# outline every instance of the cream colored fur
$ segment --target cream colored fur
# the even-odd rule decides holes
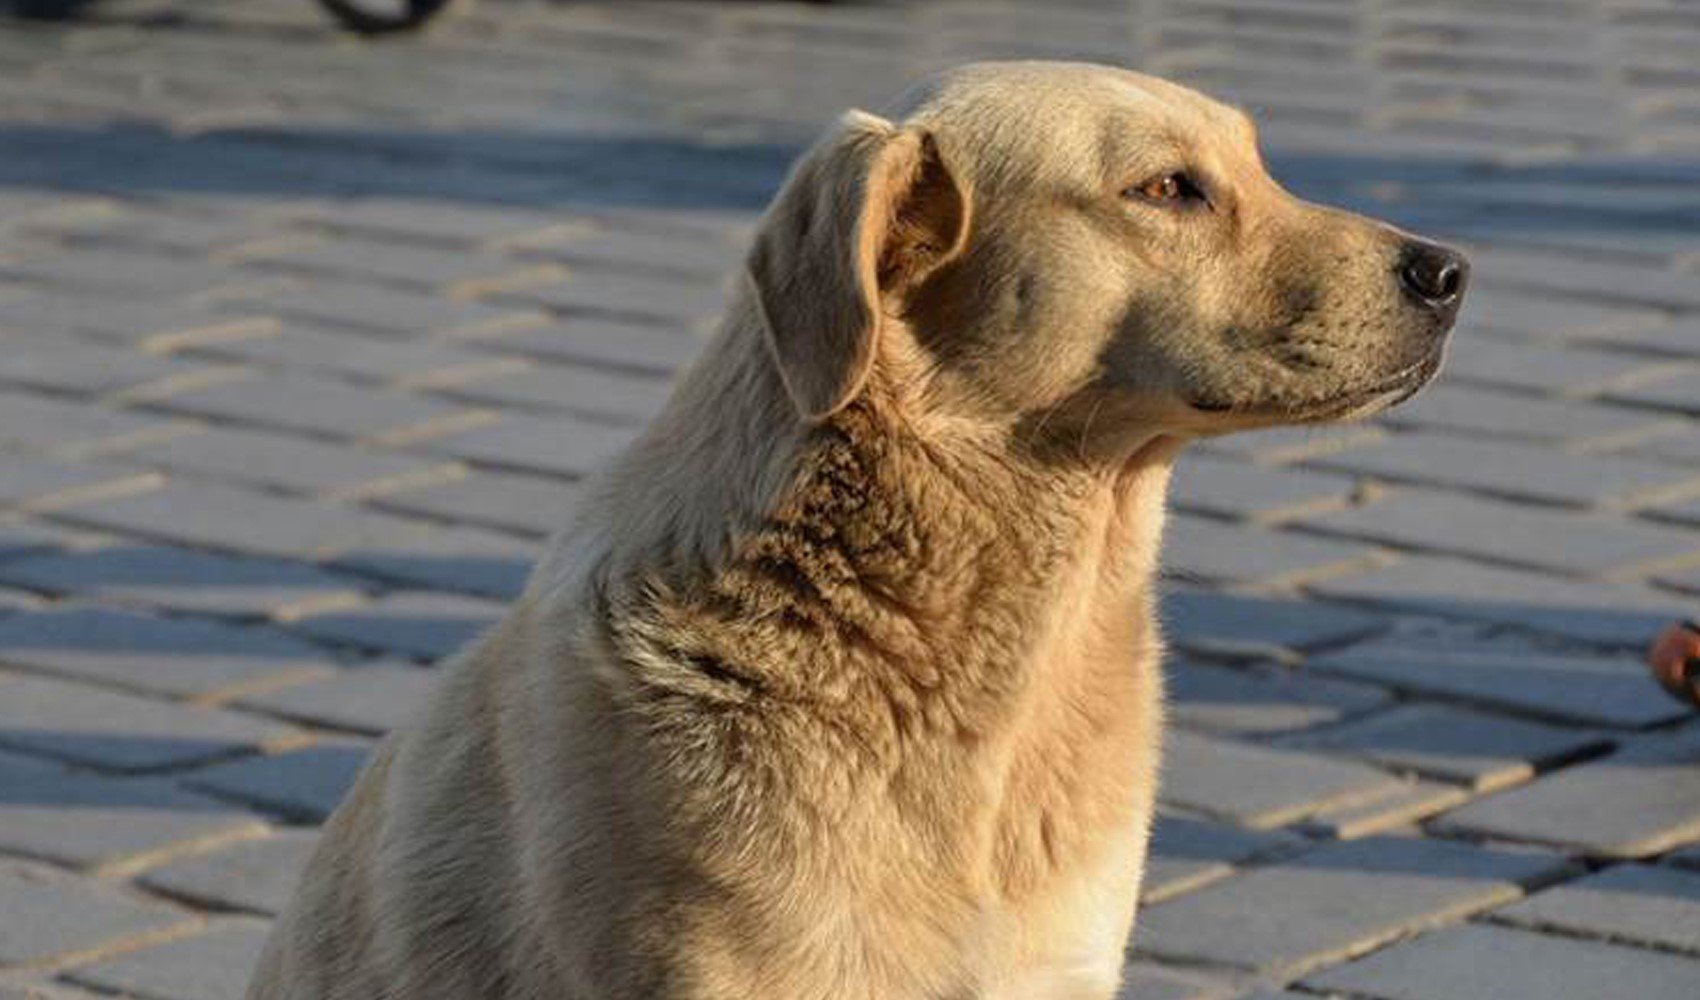
[[[1097,1000],[1113,995],[1137,898],[1158,773],[1161,685],[1153,587],[1170,462],[1187,439],[1240,427],[1337,417],[1378,407],[1430,375],[1439,335],[1402,305],[1390,274],[1398,233],[1289,198],[1262,172],[1244,116],[1174,85],[1108,68],[1029,63],[972,65],[927,84],[887,118],[849,114],[800,163],[765,220],[720,333],[659,418],[606,475],[502,624],[454,660],[424,716],[386,741],[332,822],[252,981],[251,1000]],[[1212,179],[1209,207],[1144,200],[1140,183],[1182,168]]]

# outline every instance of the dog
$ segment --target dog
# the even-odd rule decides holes
[[[1100,1000],[1114,995],[1135,912],[1157,782],[1162,691],[1153,592],[1170,466],[1187,441],[1242,429],[1363,417],[1412,395],[1437,372],[1468,274],[1463,256],[1371,220],[1296,200],[1265,174],[1248,117],[1183,87],[1117,68],[1033,62],[969,64],[923,84],[886,117],[850,111],[795,166],[760,225],[719,332],[655,421],[601,479],[501,623],[457,657],[423,716],[382,743],[336,815],[269,941],[248,996],[254,1000]]]

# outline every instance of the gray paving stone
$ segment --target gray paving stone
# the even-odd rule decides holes
[[[177,853],[252,834],[264,828],[252,814],[185,791],[163,779],[108,777],[70,770],[49,762],[0,752],[0,851],[106,873],[126,871]]]
[[[535,536],[549,536],[567,527],[571,522],[579,496],[578,486],[561,480],[480,470],[451,480],[407,487],[378,495],[370,501],[375,506],[409,514],[500,529]]]
[[[190,929],[196,922],[188,913],[95,883],[36,866],[0,861],[0,913],[30,915],[28,920],[9,919],[0,926],[0,967],[42,965],[157,936]]]
[[[238,840],[220,847],[173,860],[140,875],[136,880],[149,890],[183,900],[195,906],[276,916],[287,904],[320,836],[316,829],[278,828],[268,836]]]
[[[1365,446],[1384,440],[1388,436],[1385,430],[1369,424],[1354,424],[1341,426],[1307,426],[1279,428],[1242,433],[1211,439],[1197,447],[1207,453],[1236,457],[1269,465],[1283,465],[1319,457],[1354,447]]]
[[[13,615],[0,622],[0,665],[142,692],[207,700],[261,683],[269,684],[323,673],[327,657],[315,646],[264,628],[238,628],[211,622],[163,618],[130,611],[89,607],[58,607]]]
[[[1571,724],[1627,728],[1648,726],[1682,718],[1684,709],[1647,680],[1646,668],[1633,656],[1557,651],[1514,641],[1428,642],[1406,637],[1368,642],[1308,659],[1308,665],[1316,671],[1389,685],[1393,687],[1539,715]]]
[[[1196,662],[1169,662],[1166,687],[1169,720],[1184,726],[1242,734],[1289,732],[1337,722],[1347,716],[1367,712],[1388,702],[1392,696],[1382,688],[1312,676],[1304,672],[1277,668],[1231,668]]]
[[[1700,339],[1695,335],[1700,323],[1690,316],[1679,319],[1652,322],[1598,338],[1603,345],[1653,353],[1672,359],[1691,359],[1700,357]]]
[[[1350,840],[1377,834],[1397,832],[1413,824],[1461,804],[1469,799],[1470,793],[1459,786],[1424,780],[1408,780],[1369,799],[1328,807],[1298,823],[1298,828],[1311,836],[1340,840]]]
[[[174,767],[260,749],[281,748],[301,742],[303,735],[293,727],[211,708],[177,705],[45,678],[0,675],[0,746],[113,771],[143,771]]]
[[[521,241],[525,249],[524,257],[552,260],[587,269],[638,270],[699,280],[715,280],[734,271],[740,262],[740,245],[728,239],[683,239],[677,234],[661,234],[597,226],[560,227],[549,240],[530,239]]]
[[[521,370],[476,375],[439,389],[436,394],[482,406],[566,412],[590,419],[643,424],[659,413],[672,387],[668,381],[645,376],[569,365],[549,364],[531,366]]]
[[[546,475],[580,477],[596,469],[631,442],[635,435],[631,428],[589,423],[565,417],[549,418],[509,413],[496,423],[437,435],[419,445],[423,449],[480,464]]]
[[[1692,869],[1700,869],[1700,842],[1696,842],[1694,845],[1676,850],[1667,855],[1664,860],[1670,864]]]
[[[429,525],[371,511],[247,491],[217,484],[176,482],[145,494],[84,505],[57,515],[63,520],[159,541],[277,557],[323,557],[358,547],[370,551],[407,551],[429,532]]]
[[[1170,502],[1175,509],[1266,523],[1297,515],[1346,506],[1357,489],[1353,478],[1299,469],[1271,468],[1199,454],[1185,457],[1177,466],[1170,492]]]
[[[1512,625],[1591,644],[1639,648],[1667,621],[1687,614],[1690,609],[1682,598],[1640,585],[1579,582],[1531,572],[1437,557],[1408,556],[1391,565],[1311,583],[1306,589],[1329,600],[1356,602],[1391,611]]]
[[[190,788],[283,814],[288,817],[314,823],[322,822],[338,805],[362,769],[372,749],[370,744],[348,741],[328,741],[276,755],[251,757],[205,768],[183,779]]]
[[[1268,829],[1286,824],[1320,810],[1377,796],[1398,782],[1392,775],[1359,764],[1293,751],[1271,749],[1173,729],[1165,737],[1164,766],[1165,780],[1160,792],[1161,802],[1254,829]]]
[[[1689,277],[1675,272],[1650,269],[1565,254],[1500,250],[1484,256],[1476,274],[1483,288],[1504,287],[1553,292],[1568,297],[1580,297],[1641,307],[1650,306],[1674,309],[1692,309],[1700,306],[1700,291]]]
[[[242,707],[319,727],[327,727],[378,736],[410,720],[441,681],[438,673],[407,664],[362,665],[333,674],[241,696],[235,702]]]
[[[72,550],[86,541],[86,537],[74,532],[15,518],[0,519],[0,562]]]
[[[1411,402],[1386,413],[1380,421],[1391,426],[1478,439],[1499,438],[1572,449],[1609,447],[1643,439],[1669,426],[1669,421],[1661,415],[1573,400],[1544,399],[1513,395],[1497,389],[1480,390],[1444,383],[1428,389]],[[1344,466],[1354,464],[1356,451],[1349,451],[1317,460],[1320,465],[1335,461]]]
[[[424,592],[395,592],[371,604],[305,616],[293,623],[292,627],[308,635],[325,640],[347,643],[383,652],[433,660],[454,653],[493,625],[504,614],[505,606],[490,601],[447,594]]]
[[[1537,930],[1552,928],[1573,933],[1700,954],[1700,874],[1631,864],[1625,864],[1548,889],[1494,914],[1496,918]]]
[[[1470,291],[1469,308],[1462,321],[1466,329],[1472,326],[1490,330],[1500,330],[1559,340],[1582,338],[1607,338],[1656,326],[1663,322],[1662,313],[1643,304],[1610,304],[1567,297],[1562,298],[1530,291],[1515,291],[1490,288],[1477,288]]]
[[[505,359],[449,343],[375,337],[291,322],[272,335],[224,342],[197,349],[196,354],[266,367],[290,369],[397,386],[451,384],[472,377],[525,367],[522,361]]]
[[[20,263],[0,266],[0,273],[31,283],[38,283],[73,294],[81,293],[120,299],[132,296],[185,297],[252,284],[251,280],[209,261],[195,261],[124,252],[119,249],[65,249]]]
[[[1534,207],[1550,211],[1556,209],[1585,210],[1616,215],[1662,214],[1694,207],[1692,194],[1680,186],[1653,182],[1642,184],[1622,182],[1590,183],[1549,179],[1506,178],[1486,181],[1480,184],[1450,183],[1424,186],[1424,195],[1444,195],[1447,199],[1481,205]],[[1567,96],[1581,102],[1599,98],[1584,88]],[[1411,93],[1435,93],[1425,88]]]
[[[1220,1000],[1231,992],[1231,986],[1221,980],[1209,977],[1198,972],[1176,969],[1149,962],[1131,961],[1124,967],[1122,985],[1115,1000]]]
[[[426,294],[358,285],[314,284],[304,287],[266,294],[249,301],[234,301],[229,305],[232,312],[257,311],[307,322],[391,336],[422,337],[441,335],[463,335],[542,323],[545,318],[534,310],[508,308]]]
[[[203,303],[174,300],[138,300],[131,296],[120,300],[55,295],[41,295],[0,304],[0,331],[42,339],[82,336],[142,350],[153,350],[186,343],[212,341],[228,337],[247,336],[272,329],[276,321],[243,309],[221,312]]]
[[[375,235],[390,239],[455,246],[492,245],[527,245],[567,238],[585,227],[557,221],[554,217],[526,209],[498,205],[445,203],[435,199],[376,195],[319,206],[310,206],[291,213],[293,217],[317,229]]]
[[[1142,902],[1149,904],[1171,898],[1231,874],[1237,866],[1256,858],[1293,850],[1303,840],[1277,831],[1255,831],[1209,820],[1161,812],[1154,823],[1141,893]]]
[[[1588,350],[1572,346],[1563,348],[1469,335],[1467,329],[1451,342],[1443,382],[1425,392],[1424,396],[1453,384],[1469,384],[1489,388],[1511,389],[1531,394],[1590,397],[1621,383],[1629,383],[1652,376],[1670,366],[1671,362],[1627,354]],[[1477,304],[1472,296],[1472,314]]]
[[[20,613],[38,608],[41,604],[32,595],[19,591],[0,588],[0,616]]]
[[[87,462],[71,462],[18,455],[0,455],[0,506],[26,510],[42,510],[95,498],[144,491],[159,485],[160,477],[144,471]]]
[[[1643,511],[1641,516],[1661,522],[1665,522],[1690,528],[1700,527],[1700,497],[1656,506]]]
[[[1611,748],[1611,741],[1599,733],[1560,727],[1435,704],[1405,704],[1316,734],[1300,734],[1283,744],[1297,748],[1344,753],[1418,775],[1459,783],[1479,792],[1493,791],[1529,780],[1537,771],[1583,754]]]
[[[417,435],[435,428],[462,426],[476,415],[475,411],[405,393],[351,385],[321,378],[282,371],[223,380],[211,385],[186,389],[155,400],[152,405],[171,413],[352,441],[377,441]]]
[[[120,393],[170,379],[190,376],[202,367],[194,363],[149,355],[125,348],[105,346],[97,342],[73,341],[66,335],[51,339],[15,337],[0,340],[7,348],[0,356],[0,382],[56,393],[92,396]]]
[[[93,220],[116,217],[116,209],[111,203],[102,198],[73,195],[57,190],[9,189],[0,196],[0,231],[51,224],[68,225],[74,220],[85,220],[86,224],[93,224]]]
[[[1700,415],[1700,399],[1696,399],[1695,387],[1700,371],[1690,366],[1656,377],[1637,380],[1630,384],[1613,388],[1602,395],[1605,399],[1628,406],[1644,407],[1652,410],[1674,412],[1690,416]]]
[[[1528,785],[1482,799],[1452,813],[1438,821],[1450,830],[1560,845],[1610,857],[1645,857],[1700,838],[1700,729],[1692,725],[1681,731],[1641,738],[1604,759],[1555,773]]]
[[[1301,518],[1298,523],[1312,530],[1332,536],[1361,539],[1420,550],[1537,569],[1570,576],[1606,578],[1644,572],[1662,566],[1680,566],[1700,560],[1700,538],[1689,532],[1602,515],[1540,509],[1515,503],[1422,490],[1399,490],[1364,506]]]
[[[722,295],[714,282],[690,282],[673,279],[584,271],[547,283],[502,292],[486,297],[496,304],[509,303],[519,307],[540,307],[569,317],[583,315],[615,319],[700,328],[715,319],[723,309]]]
[[[220,427],[176,436],[165,441],[126,450],[119,459],[152,468],[292,493],[348,498],[414,483],[428,483],[451,474],[451,465],[374,449],[261,432]]]
[[[1623,453],[1639,457],[1649,457],[1655,460],[1667,460],[1692,466],[1700,463],[1700,423],[1690,419],[1674,422],[1663,432],[1630,442],[1624,446]],[[1692,510],[1695,500],[1679,501],[1677,505]]]
[[[170,546],[122,544],[88,550],[21,559],[0,565],[0,582],[85,601],[131,605],[172,611],[242,617],[272,617],[358,603],[364,590],[359,582],[308,564],[271,559],[238,558]]]
[[[1564,861],[1543,854],[1493,850],[1456,842],[1389,837],[1375,837],[1327,845],[1296,857],[1272,863],[1143,911],[1134,944],[1138,951],[1161,957],[1210,962],[1287,977],[1370,950],[1402,935],[1516,899],[1524,886],[1563,869]]]
[[[44,397],[0,392],[0,446],[68,456],[75,456],[159,439],[181,431],[183,424],[159,418]]]
[[[63,975],[71,982],[122,995],[165,1000],[242,1000],[252,971],[258,962],[268,929],[266,922],[250,920],[227,920],[192,936],[78,966]]]
[[[1291,659],[1296,651],[1305,651],[1363,639],[1385,629],[1388,620],[1372,613],[1319,603],[1272,597],[1259,597],[1170,588],[1162,595],[1161,616],[1167,638],[1178,648],[1203,654]]]
[[[1613,508],[1654,502],[1700,492],[1700,471],[1618,456],[1578,455],[1510,443],[1432,434],[1400,434],[1373,445],[1350,449],[1309,460],[1320,468],[1378,477],[1398,482],[1445,486],[1522,501],[1560,506]]]
[[[511,329],[484,336],[474,342],[479,348],[545,360],[668,376],[684,368],[704,350],[708,339],[685,330],[676,330],[647,324],[586,317],[551,325]]]
[[[0,983],[0,1000],[95,1000],[100,994],[95,994],[69,986],[25,981]]]
[[[392,546],[371,547],[355,546],[335,555],[331,563],[348,570],[415,587],[446,590],[494,598],[503,601],[513,600],[522,592],[539,548],[538,543],[476,528],[456,527],[432,531],[402,547]]]
[[[1311,976],[1305,985],[1322,990],[1342,990],[1383,1000],[1549,1000],[1556,997],[1634,997],[1638,1000],[1688,1000],[1700,989],[1700,961],[1595,942],[1540,935],[1507,928],[1479,925],[1443,929],[1339,968]]]
[[[283,273],[311,279],[372,283],[409,290],[461,293],[500,281],[506,275],[542,268],[491,253],[408,244],[368,241],[350,236],[332,240],[303,236],[285,244],[258,247],[242,255],[243,268],[262,273]]]
[[[243,214],[233,217],[225,214],[199,215],[176,214],[168,211],[140,211],[141,205],[127,204],[124,213],[115,217],[70,219],[41,227],[75,244],[111,246],[163,252],[177,256],[208,257],[225,260],[240,256],[242,250],[252,244],[262,244],[279,238],[266,222]]]
[[[1203,583],[1234,583],[1289,584],[1373,566],[1387,561],[1385,555],[1370,547],[1219,522],[1194,517],[1178,516],[1168,519],[1164,541],[1163,572],[1172,579]]]
[[[1656,579],[1661,585],[1683,591],[1689,594],[1700,593],[1700,569],[1690,569],[1661,573]]]

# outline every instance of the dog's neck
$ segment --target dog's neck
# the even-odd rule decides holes
[[[1048,465],[1001,443],[998,437],[914,427],[891,388],[876,377],[859,401],[818,425],[800,421],[758,341],[733,326],[680,387],[673,404],[609,479],[586,530],[605,540],[595,586],[613,606],[629,608],[643,625],[645,658],[690,663],[733,696],[758,690],[801,699],[847,698],[859,684],[900,685],[908,698],[931,692],[1006,694],[1030,681],[1026,667],[1065,659],[1113,621],[1121,639],[1154,643],[1147,628],[1171,449],[1156,444],[1118,470]]]

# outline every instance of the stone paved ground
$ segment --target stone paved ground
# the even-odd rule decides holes
[[[1294,188],[1468,241],[1478,279],[1444,384],[1383,422],[1339,433],[1277,432],[1224,440],[1188,458],[1179,476],[1170,571],[1174,728],[1147,910],[1128,968],[1131,998],[1349,997],[1396,1000],[1700,997],[1700,726],[1645,682],[1633,654],[1658,622],[1700,601],[1700,8],[1681,0],[1091,0],[865,5],[493,2],[422,40],[366,46],[328,32],[307,0],[111,0],[69,27],[0,26],[0,997],[119,994],[171,1000],[232,998],[322,819],[372,744],[430,685],[429,664],[495,616],[547,532],[569,516],[580,477],[630,435],[698,347],[750,222],[799,144],[845,104],[876,104],[925,71],[971,57],[1035,54],[1125,62],[1214,88],[1260,113],[1274,170]]]

